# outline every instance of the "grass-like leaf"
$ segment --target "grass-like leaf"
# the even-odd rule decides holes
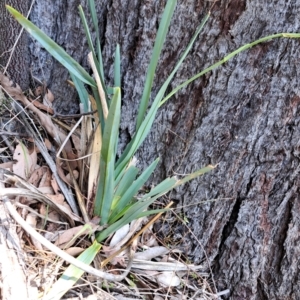
[[[162,99],[165,93],[168,86],[182,63],[191,49],[197,37],[203,28],[209,18],[209,14],[207,14],[202,21],[193,36],[187,47],[171,73],[167,79],[162,86],[155,98],[151,107],[149,111],[132,140],[126,147],[124,151],[119,159],[117,163],[117,168],[115,172],[116,179],[120,175],[122,171],[126,166],[131,158],[135,153],[147,136],[152,127],[153,122],[154,122],[157,111],[161,103],[161,99]]]
[[[102,54],[100,40],[99,28],[97,15],[96,13],[96,9],[94,0],[88,0],[89,8],[92,20],[96,33],[96,51],[99,64],[100,75],[101,81],[105,80],[104,79],[104,72]],[[102,81],[103,87],[105,86],[103,81]]]
[[[11,13],[16,20],[23,26],[25,30],[35,38],[52,56],[68,69],[70,73],[79,78],[83,82],[92,86],[95,86],[96,84],[92,77],[82,68],[80,64],[73,59],[66,51],[57,44],[50,38],[41,30],[28,20],[21,14],[10,6],[6,5],[7,10]]]
[[[110,224],[116,221],[115,217],[120,215],[119,214],[121,210],[122,211],[128,204],[132,199],[132,198],[136,196],[138,192],[149,178],[158,164],[159,159],[157,159],[149,165],[146,169],[132,184],[126,191],[118,201],[111,215],[109,220],[109,224]]]
[[[98,242],[102,241],[117,230],[125,225],[138,218],[148,215],[156,213],[154,210],[146,211],[146,210],[154,201],[168,192],[174,188],[189,181],[214,169],[214,166],[208,166],[192,173],[179,180],[174,177],[166,179],[155,187],[138,201],[130,206],[126,211],[123,217],[117,221],[112,224],[104,230],[96,235],[96,238]]]
[[[227,62],[227,61],[235,56],[241,52],[246,50],[260,43],[266,42],[276,38],[300,38],[300,33],[278,33],[276,34],[270,35],[257,40],[251,43],[246,44],[240,47],[226,56],[222,59],[197,74],[186,81],[179,85],[174,89],[161,101],[160,105],[164,104],[164,103],[180,90],[189,84],[210,71]]]
[[[120,116],[121,101],[120,90],[121,89],[117,88],[110,107],[104,130],[102,147],[101,151],[100,166],[100,178],[97,191],[95,202],[95,214],[101,218],[101,225],[107,224],[111,208],[113,202],[114,192],[114,171],[116,150],[116,143],[118,139]]]
[[[48,300],[57,300],[62,298],[62,297],[77,281],[83,275],[84,271],[72,265],[70,265],[59,279],[59,280],[55,282],[50,291],[43,299]],[[77,259],[87,264],[91,264],[101,247],[101,245],[95,241],[92,245],[83,252]]]
[[[121,63],[120,52],[120,48],[119,44],[117,44],[115,52],[114,69],[114,86],[117,87],[121,87]]]
[[[102,61],[102,57],[100,57],[101,63],[99,63],[99,58],[97,55],[97,53],[99,54],[99,51],[96,52],[94,47],[93,44],[90,31],[83,9],[81,5],[79,5],[79,14],[81,18],[83,25],[89,48],[92,53],[96,68],[100,78],[101,83],[107,97],[106,85],[105,87],[104,81],[103,68]],[[95,12],[93,13],[90,14],[94,16]],[[100,50],[100,55],[101,55],[101,51]]]
[[[140,127],[147,109],[152,87],[156,69],[159,58],[169,27],[171,21],[177,2],[176,0],[168,0],[160,22],[158,31],[156,37],[151,59],[148,68],[145,85],[138,112],[136,127],[137,132]]]
[[[114,194],[114,201],[112,205],[112,210],[114,210],[119,200],[126,192],[131,186],[135,180],[139,170],[135,167],[134,166],[130,166],[126,171],[124,175],[121,179],[117,186],[116,190]],[[115,184],[116,186],[116,181]]]
[[[69,73],[73,83],[78,93],[80,101],[83,105],[84,109],[84,112],[88,112],[89,110],[89,96],[85,87],[84,86],[83,82],[71,73]]]
[[[94,60],[96,60],[96,53],[94,48],[93,43],[90,32],[85,15],[83,9],[81,5],[79,5],[79,14],[82,22],[88,44],[90,50],[93,54]]]

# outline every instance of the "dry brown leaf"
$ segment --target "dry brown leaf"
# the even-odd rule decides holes
[[[53,149],[54,151],[54,148],[52,144],[49,140],[49,139],[46,138],[44,141],[44,143],[47,149],[52,151]]]
[[[57,194],[53,195],[47,194],[46,196],[52,200],[59,208],[62,211],[67,214],[74,220],[80,222],[82,222],[82,219],[76,215],[72,212],[70,207],[66,201],[64,201],[64,196],[61,194]]]
[[[13,159],[17,161],[18,162],[13,165],[13,173],[25,179],[28,179],[33,171],[35,167],[37,162],[37,158],[36,151],[33,151],[32,154],[29,154],[28,149],[21,143],[19,143],[16,147],[14,152]]]
[[[39,183],[43,175],[44,171],[45,170],[41,167],[40,167],[36,169],[32,172],[32,173],[29,179],[28,178],[28,182],[35,186],[36,187],[40,186],[39,185]]]
[[[37,217],[36,215],[32,213],[28,213],[26,217],[26,222],[31,226],[34,228],[36,228],[37,221]],[[43,250],[43,248],[39,241],[38,241],[35,239],[31,237],[32,242],[36,248],[36,249],[41,250]]]
[[[33,105],[38,108],[42,110],[47,112],[48,113],[53,115],[54,113],[53,109],[49,106],[39,102],[35,100],[36,101],[32,101]]]
[[[10,169],[8,170],[12,171],[12,167],[14,163],[15,162],[11,161],[9,162],[8,162],[0,164],[0,168],[6,169]]]
[[[43,186],[41,187],[36,188],[42,193],[45,194],[50,195],[54,194],[54,192],[52,188],[53,187]]]
[[[163,272],[155,278],[157,279],[157,280],[159,284],[160,284],[167,287],[173,286],[177,286],[180,285],[181,282],[179,277],[177,276],[176,276],[175,272]]]
[[[58,129],[52,121],[49,115],[45,114],[35,107],[33,103],[29,101],[23,93],[19,85],[13,86],[13,82],[9,80],[9,78],[4,75],[0,71],[0,82],[4,89],[9,93],[11,97],[22,102],[24,106],[25,106],[36,114],[41,124],[58,144],[63,143],[66,138],[66,135]],[[72,153],[72,146],[70,142],[71,141],[67,141],[65,145],[65,150],[67,154]],[[40,102],[34,101],[38,104]]]
[[[77,135],[73,134],[71,137],[72,141],[77,152],[77,156],[80,157],[81,157],[82,153],[81,150],[81,146],[80,139]]]
[[[50,219],[56,221],[60,221],[60,216],[56,211],[52,210],[52,211],[48,213],[49,220]]]
[[[73,184],[73,180],[71,176],[70,177],[70,173],[68,173],[65,178],[68,180],[68,184],[72,185]],[[77,180],[79,176],[79,172],[77,170],[73,170],[73,175],[76,180]]]
[[[43,176],[40,182],[39,187],[51,187],[51,174],[50,170],[47,166],[43,166],[43,172],[44,170]]]
[[[68,253],[68,254],[73,256],[76,257],[82,253],[85,249],[78,247],[71,247],[67,249],[64,251]]]
[[[99,226],[92,223],[88,223],[90,224],[87,224],[71,228],[66,230],[61,234],[59,236],[55,243],[58,247],[63,248],[72,246],[75,242],[77,237],[83,236],[84,235],[88,235],[94,232]]]
[[[42,86],[38,86],[38,87],[33,90],[35,91],[33,91],[35,96],[37,97],[43,94],[44,92],[44,87]]]
[[[49,195],[47,195],[53,202],[59,205],[63,205],[66,204],[66,207],[69,208],[68,204],[66,203],[65,203],[64,199],[65,199],[63,195],[61,194],[54,194],[56,195],[51,194]]]
[[[55,194],[59,194],[60,193],[60,189],[54,176],[52,174],[51,185],[53,189]]]
[[[43,103],[48,106],[51,107],[52,107],[52,102],[54,101],[54,97],[53,93],[49,90],[51,89],[46,89],[46,92],[44,97],[43,98]]]
[[[78,163],[77,158],[78,160],[78,155],[73,152],[73,150],[71,151],[66,151],[67,157],[69,160],[68,162],[72,170],[76,169],[78,167]]]

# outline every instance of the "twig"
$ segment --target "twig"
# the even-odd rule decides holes
[[[131,251],[128,264],[126,270],[120,275],[116,275],[110,274],[94,268],[78,260],[65,252],[50,242],[42,236],[21,217],[15,209],[7,197],[3,197],[2,200],[7,209],[14,220],[31,236],[38,241],[44,246],[58,256],[64,260],[78,268],[79,268],[88,273],[103,279],[110,281],[122,281],[128,274],[131,268],[132,263],[133,259],[133,251]]]
[[[31,136],[28,134],[19,133],[15,132],[1,131],[0,130],[0,135],[13,136],[15,136],[28,138]]]
[[[95,110],[93,111],[84,113],[76,114],[68,115],[64,115],[56,113],[51,117],[53,118],[57,117],[58,118],[67,119],[80,118],[80,117],[89,115],[93,114],[97,112],[97,110]]]

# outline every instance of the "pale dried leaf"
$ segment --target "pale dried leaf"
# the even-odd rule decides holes
[[[37,188],[41,193],[49,195],[53,195],[54,193],[52,187],[42,186],[44,187],[39,187]]]
[[[39,86],[35,88],[33,92],[36,97],[37,97],[43,94],[44,90],[44,87],[43,86]]]
[[[55,245],[59,246],[61,248],[65,248],[66,244],[68,244],[68,247],[72,246],[75,242],[77,238],[83,235],[88,235],[94,232],[97,227],[99,226],[92,223],[88,224],[79,226],[71,228],[62,232],[58,237],[55,243]]]
[[[49,151],[54,151],[55,149],[51,142],[50,143],[49,139],[46,138],[44,141],[44,143],[46,147]]]
[[[55,194],[59,194],[60,193],[60,189],[54,176],[52,174],[51,185],[53,189]]]
[[[127,224],[125,225],[115,232],[114,236],[113,237],[110,242],[110,247],[114,247],[128,234],[129,230],[129,224]]]
[[[74,133],[71,137],[71,138],[73,142],[73,144],[77,152],[78,157],[80,157],[82,154],[81,147],[80,138],[75,134]]]
[[[31,155],[29,154],[28,150],[23,144],[19,143],[16,147],[14,152],[13,159],[17,161],[18,162],[13,165],[13,173],[25,179],[28,179],[33,171],[36,165],[37,159],[36,151],[33,151]]]
[[[69,184],[71,185],[73,182],[73,180],[71,176],[70,177],[70,173],[69,172],[66,176],[66,180],[67,179]],[[79,176],[79,172],[77,170],[73,170],[72,172],[75,179],[77,180]]]
[[[47,88],[47,89],[44,99],[45,102],[44,103],[45,105],[49,105],[49,107],[52,107],[52,103],[54,100],[54,96],[50,89]]]
[[[32,213],[28,213],[26,217],[26,222],[31,226],[34,228],[36,228],[37,221],[37,217],[36,215]],[[32,237],[31,236],[31,240],[34,245],[35,246],[37,250],[43,250],[43,248],[39,241],[35,239]]]
[[[43,168],[40,167],[40,168],[35,169],[32,173],[29,179],[28,178],[28,182],[35,186],[36,187],[38,187],[38,185],[43,175]]]
[[[0,164],[0,168],[7,169],[11,171],[12,171],[12,169],[14,162],[12,161],[8,162],[7,162]]]
[[[43,175],[39,185],[39,187],[51,187],[51,180],[52,178],[50,170],[47,166],[43,166],[42,168],[43,172]]]
[[[187,265],[179,262],[177,261],[173,263],[167,262],[159,262],[149,261],[134,259],[132,264],[132,268],[147,270],[162,271],[185,271],[192,270],[194,271],[203,269],[203,266],[198,266],[191,264]]]
[[[101,131],[101,127],[99,124],[96,129],[93,140],[92,153],[92,155],[90,161],[90,166],[88,178],[88,194],[87,198],[89,202],[93,194],[94,186],[97,186],[96,185],[98,181],[100,164],[100,157],[102,144]]]
[[[135,253],[134,257],[135,259],[144,260],[150,260],[156,257],[165,255],[170,252],[169,251],[168,249],[162,246],[156,246],[158,247],[153,247],[146,250],[146,251]]]
[[[181,282],[178,276],[173,272],[163,272],[163,273],[157,276],[156,278],[158,283],[162,285],[167,287],[172,286],[172,287],[180,285],[180,281]]]
[[[71,247],[67,249],[66,248],[65,252],[68,253],[68,254],[73,256],[76,257],[82,253],[85,249],[78,247]]]

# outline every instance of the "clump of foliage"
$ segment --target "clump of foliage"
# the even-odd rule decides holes
[[[85,86],[91,87],[97,108],[100,127],[99,133],[101,142],[99,174],[94,206],[94,215],[100,217],[100,224],[106,228],[96,234],[96,242],[77,258],[87,264],[92,262],[100,248],[103,241],[109,236],[125,225],[136,219],[162,211],[160,210],[146,210],[154,201],[172,189],[213,169],[213,166],[208,166],[180,179],[174,177],[166,179],[137,200],[137,195],[154,170],[158,163],[158,159],[152,162],[142,173],[132,162],[135,154],[150,131],[159,107],[172,97],[176,92],[201,76],[224,63],[237,54],[259,43],[279,37],[299,38],[299,34],[282,33],[271,35],[241,47],[214,64],[178,86],[165,97],[166,90],[174,76],[192,47],[198,35],[209,18],[209,13],[205,16],[170,75],[163,84],[150,105],[151,92],[157,65],[177,1],[173,0],[168,0],[161,19],[147,73],[143,91],[136,120],[135,135],[126,147],[121,156],[117,159],[118,140],[121,115],[121,58],[119,46],[116,46],[114,62],[114,86],[110,87],[105,84],[99,33],[99,29],[94,0],[89,0],[89,10],[93,26],[96,33],[96,41],[94,46],[86,17],[80,5],[79,11],[91,53],[90,59],[94,74],[94,78],[59,46],[34,25],[11,7],[7,6],[8,10],[16,19],[34,38],[38,40],[49,53],[67,68],[86,112],[90,109],[89,100],[91,96]],[[59,281],[75,283],[82,276],[83,271],[71,265]],[[69,283],[65,287],[70,287]]]

